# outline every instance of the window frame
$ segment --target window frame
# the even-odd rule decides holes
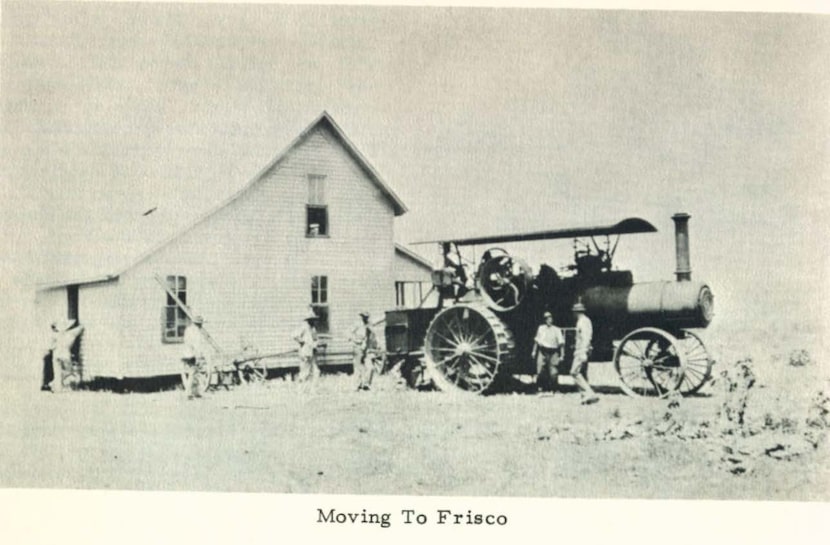
[[[330,284],[328,275],[311,275],[311,290],[310,307],[314,313],[318,316],[317,327],[318,333],[327,334],[331,333],[331,311],[329,294],[330,292]],[[318,308],[324,311],[318,313]]]
[[[188,319],[187,315],[178,305],[166,291],[165,294],[165,304],[162,308],[161,319],[161,336],[163,344],[179,344],[184,342],[184,330],[188,324]],[[183,275],[174,274],[176,275],[166,275],[167,288],[175,294],[177,298],[187,305],[187,277]],[[170,310],[174,312],[173,316],[172,327],[168,315]],[[180,284],[184,287],[179,288]]]
[[[395,281],[396,308],[406,309],[407,308],[417,308],[425,299],[424,285],[430,285],[430,282],[414,280],[416,281]],[[410,304],[407,301],[408,294],[412,296],[413,300]]]

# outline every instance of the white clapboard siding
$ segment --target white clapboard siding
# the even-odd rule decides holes
[[[123,324],[119,373],[124,376],[146,376],[179,372],[181,344],[163,344],[161,324],[165,295],[153,278],[153,274],[186,276],[188,305],[207,320],[205,328],[228,351],[239,350],[241,338],[265,352],[276,352],[294,349],[291,337],[309,308],[311,275],[328,275],[332,334],[337,342],[345,339],[360,310],[365,309],[382,318],[383,311],[394,306],[394,278],[393,207],[325,124],[319,124],[275,166],[238,197],[124,273],[118,281],[118,301]],[[326,175],[325,198],[329,209],[329,238],[306,238],[307,174]]]
[[[119,292],[119,282],[113,281],[88,284],[79,286],[78,303],[79,322],[85,327],[79,341],[80,355],[85,380],[98,376],[120,376],[122,363],[121,351],[122,335],[124,328],[121,314],[122,309],[118,302]]]
[[[84,365],[84,377],[90,379],[96,376],[116,376],[120,375],[121,309],[117,302],[118,290],[116,281],[79,285],[78,306],[79,323],[84,326],[84,331],[78,341],[79,355]],[[54,288],[38,291],[36,297],[36,308],[38,323],[42,325],[44,343],[48,340],[50,323],[67,319],[68,315],[67,287],[62,286]]]

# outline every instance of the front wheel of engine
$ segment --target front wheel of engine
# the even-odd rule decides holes
[[[621,389],[630,396],[649,396],[664,397],[674,391],[679,389],[684,379],[684,372],[686,365],[686,355],[677,338],[665,331],[655,328],[642,328],[629,333],[620,343],[615,352],[614,365],[621,382]]]

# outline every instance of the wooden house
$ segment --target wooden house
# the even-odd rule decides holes
[[[63,317],[74,318],[86,327],[79,350],[85,377],[142,377],[179,373],[182,336],[187,319],[156,280],[157,276],[195,312],[205,317],[205,327],[226,352],[234,352],[245,342],[268,354],[294,349],[292,335],[311,308],[320,316],[320,331],[330,337],[332,346],[344,346],[360,311],[369,310],[373,320],[382,320],[384,311],[399,305],[413,305],[416,293],[427,294],[431,264],[393,241],[394,219],[407,211],[405,205],[325,111],[241,190],[181,232],[141,256],[125,268],[87,279],[41,285],[36,296],[38,311],[44,324]]]

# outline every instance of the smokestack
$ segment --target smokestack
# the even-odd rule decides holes
[[[675,272],[677,281],[691,281],[690,255],[689,246],[688,223],[690,215],[685,213],[677,213],[671,217],[675,224],[676,260],[677,267]]]

